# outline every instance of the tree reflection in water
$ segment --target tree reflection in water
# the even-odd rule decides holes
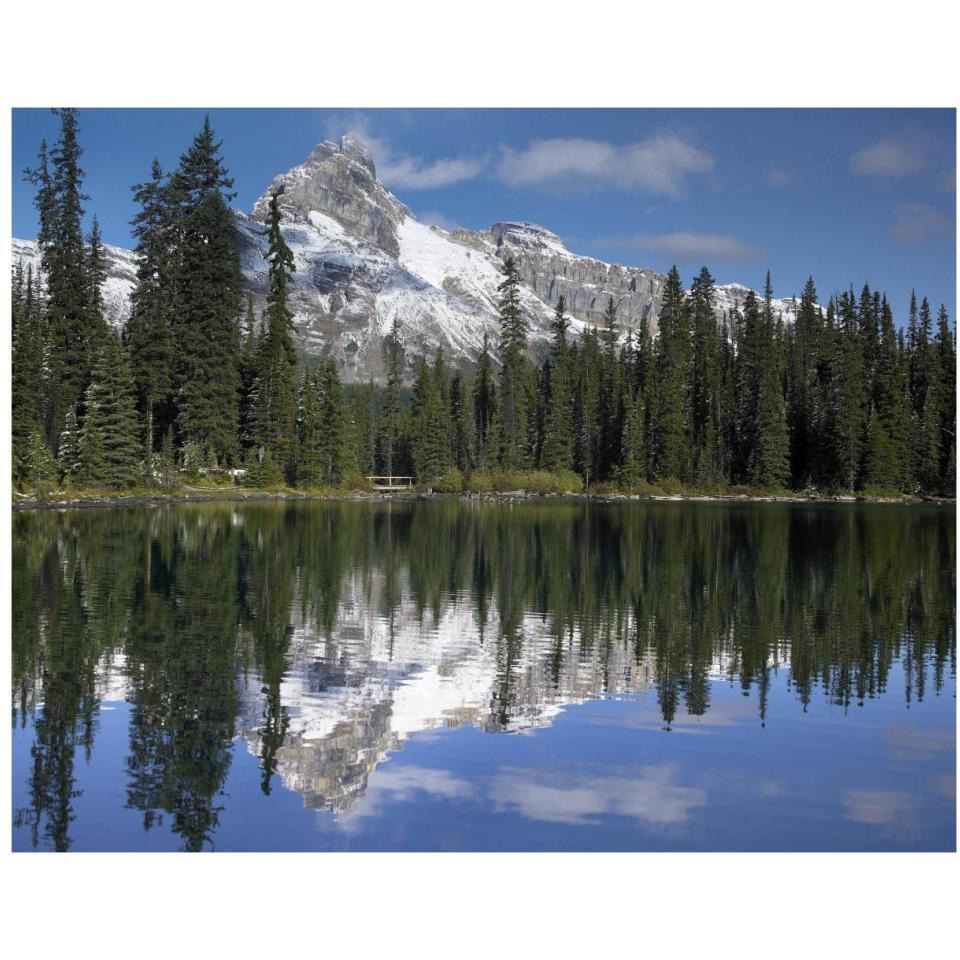
[[[166,821],[188,851],[214,845],[236,736],[260,758],[265,795],[278,774],[312,806],[343,809],[363,792],[370,772],[415,729],[470,724],[494,733],[547,724],[563,705],[593,697],[654,691],[666,729],[682,715],[704,716],[711,707],[711,681],[723,677],[756,694],[762,723],[772,682],[787,683],[802,710],[817,696],[845,708],[883,695],[893,663],[903,664],[908,702],[938,692],[956,669],[954,598],[954,511],[922,507],[551,502],[509,505],[438,502],[183,505],[174,507],[19,513],[13,519],[13,691],[15,719],[34,722],[28,805],[15,813],[36,846],[68,850],[76,793],[74,765],[81,749],[89,759],[102,700],[127,700],[131,707],[126,769],[126,805],[142,812],[145,829]]]

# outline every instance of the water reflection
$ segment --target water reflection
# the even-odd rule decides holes
[[[467,726],[491,733],[528,731],[549,725],[566,706],[595,698],[656,697],[660,719],[641,723],[677,733],[733,723],[747,710],[763,724],[773,684],[788,688],[802,712],[817,698],[846,709],[884,696],[894,663],[904,672],[904,706],[939,692],[955,674],[953,513],[931,508],[686,504],[465,504],[449,502],[205,505],[126,510],[24,513],[14,516],[13,672],[15,718],[32,732],[27,797],[15,815],[36,848],[69,849],[77,797],[75,765],[94,749],[103,702],[130,703],[124,766],[125,805],[140,812],[145,831],[166,824],[187,851],[213,846],[227,799],[223,794],[238,739],[260,764],[260,791],[269,796],[279,781],[312,808],[371,818],[380,804],[421,794],[479,803],[474,785],[456,772],[386,765],[365,797],[371,772],[418,731]],[[489,786],[487,805],[530,820],[576,825],[615,815],[662,826],[680,822],[707,802],[704,787],[682,781],[670,762],[599,775],[501,768]],[[843,797],[846,818],[883,824],[909,815],[909,795],[865,788]],[[751,700],[712,704],[717,679],[734,682]],[[911,752],[910,733],[891,747]]]

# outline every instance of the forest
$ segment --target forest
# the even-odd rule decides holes
[[[645,322],[623,334],[612,298],[602,325],[574,341],[563,297],[556,304],[550,349],[532,360],[516,262],[506,259],[499,291],[500,332],[466,373],[452,357],[407,355],[401,318],[385,339],[386,383],[344,384],[335,358],[298,356],[287,292],[295,261],[282,233],[280,205],[274,195],[266,225],[268,293],[259,317],[242,275],[230,202],[234,186],[208,119],[169,173],[155,160],[146,179],[134,187],[137,278],[129,319],[120,331],[106,321],[103,302],[104,249],[96,217],[86,235],[78,112],[62,108],[57,143],[40,145],[36,166],[25,172],[34,187],[42,277],[15,263],[12,279],[12,427],[14,489],[40,497],[56,491],[175,489],[186,483],[314,490],[365,486],[370,475],[405,475],[436,491],[513,489],[642,493],[731,488],[955,496],[955,330],[943,305],[935,314],[927,298],[913,295],[906,321],[898,326],[885,293],[865,286],[831,295],[822,307],[812,278],[805,284],[792,325],[772,309],[772,281],[718,319],[711,272],[704,266],[686,289],[676,266],[669,272],[655,332]]]

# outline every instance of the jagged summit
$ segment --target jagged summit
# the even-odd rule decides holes
[[[622,331],[636,328],[644,317],[655,333],[664,277],[651,270],[614,264],[570,252],[560,237],[542,225],[522,220],[497,222],[486,230],[447,230],[424,224],[378,179],[374,159],[361,140],[346,135],[338,141],[318,142],[304,162],[275,177],[248,214],[235,211],[245,278],[260,307],[267,288],[263,225],[272,193],[279,195],[285,238],[294,254],[296,270],[290,295],[299,348],[307,354],[330,354],[337,360],[346,380],[383,377],[383,339],[397,321],[408,362],[442,347],[453,363],[470,364],[477,358],[485,333],[496,339],[498,291],[503,261],[513,255],[523,282],[521,305],[529,323],[531,354],[542,354],[547,348],[554,305],[561,294],[565,297],[575,337],[588,325],[600,325],[609,298],[614,298]],[[131,251],[108,247],[107,309],[113,322],[122,323],[129,311],[129,297],[135,278],[135,262]],[[718,288],[718,313],[743,300],[748,288],[733,284]],[[14,260],[39,262],[33,242],[14,240]],[[796,306],[780,299],[775,306],[790,320]]]

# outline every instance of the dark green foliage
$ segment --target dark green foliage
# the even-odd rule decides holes
[[[293,256],[281,233],[278,196],[271,196],[267,229],[268,246],[265,256],[269,264],[267,302],[262,321],[263,327],[254,362],[256,371],[251,388],[250,432],[253,443],[262,451],[269,447],[274,461],[292,477],[295,446],[296,394],[295,377],[296,355],[293,344],[292,314],[287,305],[289,280],[294,269]]]
[[[93,367],[90,384],[84,397],[85,415],[80,437],[78,480],[85,485],[123,488],[132,485],[142,473],[142,454],[141,431],[136,409],[136,397],[127,353],[118,335],[111,330],[103,336]]]
[[[689,463],[687,435],[689,371],[692,347],[688,304],[677,268],[674,266],[668,275],[664,289],[655,354],[655,376],[657,384],[653,422],[653,477],[658,478],[680,478],[686,475]]]
[[[443,374],[442,355],[438,353],[438,361],[433,371],[422,357],[417,360],[411,407],[411,449],[416,477],[421,484],[440,478],[450,465],[450,454],[447,436],[447,416],[443,398]]]
[[[91,296],[92,287],[82,229],[83,201],[89,199],[81,192],[84,174],[78,163],[83,152],[79,144],[76,109],[56,110],[61,126],[60,137],[48,155],[45,143],[41,145],[38,166],[26,174],[37,187],[36,203],[40,222],[38,237],[46,289],[46,324],[50,341],[50,376],[46,399],[46,431],[49,444],[56,446],[66,412],[80,402],[90,376],[92,345],[99,326]]]
[[[488,336],[484,333],[483,344],[472,388],[474,436],[473,449],[474,462],[480,470],[485,470],[494,462],[494,450],[495,444],[491,444],[491,434],[494,424],[496,412],[496,391],[489,346]]]
[[[172,337],[174,296],[176,223],[169,190],[159,163],[154,159],[150,180],[134,187],[134,199],[140,208],[132,223],[137,242],[137,280],[132,297],[131,310],[125,333],[138,392],[138,401],[145,425],[144,438],[144,466],[149,465],[158,437],[165,436],[173,421],[172,401],[174,350]]]
[[[520,304],[520,278],[517,265],[512,256],[508,256],[503,266],[503,279],[499,286],[500,299],[498,307],[500,318],[500,332],[499,351],[501,366],[499,401],[496,412],[499,432],[499,464],[506,469],[521,468],[529,464],[531,457],[528,434],[528,418],[532,412],[528,408],[528,399],[524,384],[525,356],[527,341],[527,328]]]
[[[573,430],[570,352],[566,337],[569,326],[564,296],[560,295],[557,302],[552,325],[553,335],[550,355],[544,371],[546,412],[545,418],[543,448],[540,462],[543,469],[553,472],[572,469]]]
[[[174,368],[174,386],[177,396],[177,422],[183,442],[196,444],[207,464],[216,466],[231,462],[236,453],[238,424],[241,285],[242,281],[233,215],[227,204],[232,183],[220,158],[220,143],[216,142],[208,118],[167,185],[177,220],[177,234],[173,336],[177,346]]]

